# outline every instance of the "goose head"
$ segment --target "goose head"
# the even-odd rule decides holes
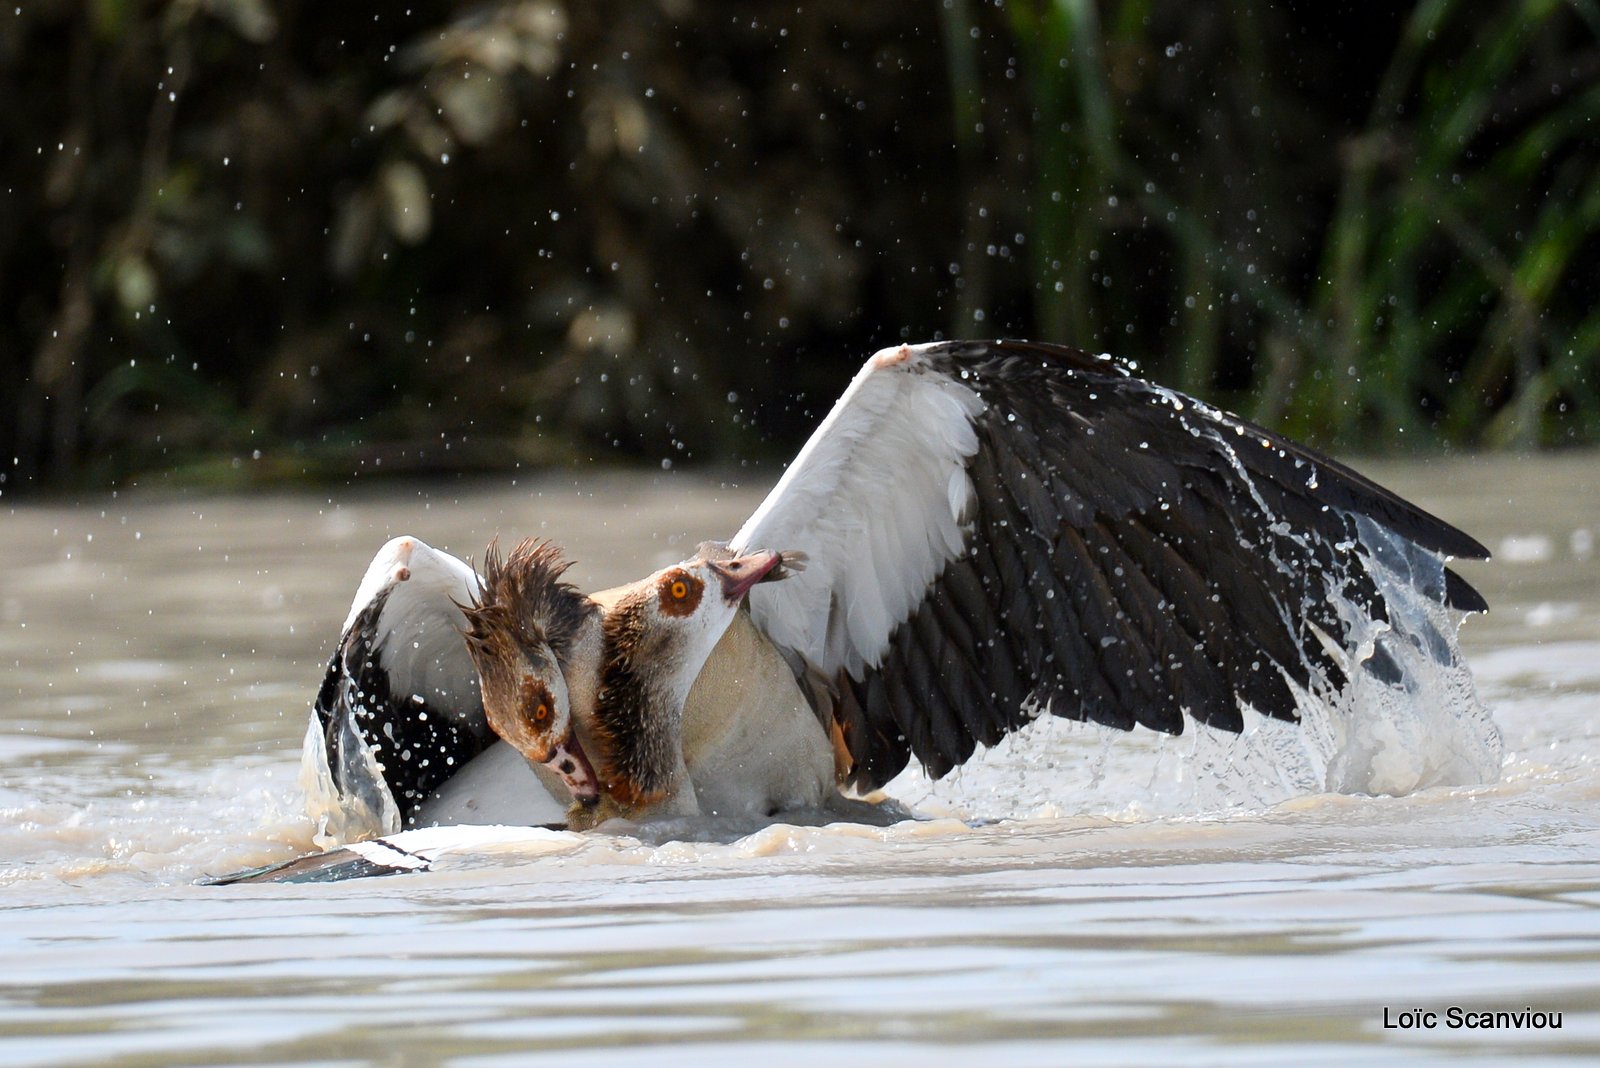
[[[533,764],[545,765],[569,787],[577,807],[592,806],[599,798],[599,782],[575,730],[577,720],[565,663],[600,611],[594,603],[560,578],[569,565],[555,545],[525,539],[503,558],[495,542],[487,548],[481,590],[462,609],[467,621],[466,643],[478,672],[485,713],[491,728]]]
[[[696,809],[681,750],[681,716],[689,690],[746,596],[757,583],[784,577],[785,554],[766,550],[739,555],[716,543],[706,543],[689,559],[663,569],[629,586],[606,612],[602,623],[603,661],[594,713],[594,733],[604,752],[602,779],[603,796],[597,808],[569,811],[569,826],[583,828],[615,816],[635,816],[651,810],[693,813]]]

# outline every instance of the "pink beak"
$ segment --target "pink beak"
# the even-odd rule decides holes
[[[575,734],[569,734],[566,739],[556,744],[550,755],[543,764],[560,777],[570,790],[574,799],[585,806],[593,806],[599,802],[599,784],[593,768]]]
[[[782,554],[771,551],[764,551],[728,560],[712,561],[708,565],[721,578],[723,595],[728,604],[737,604],[753,586],[760,582],[782,562]]]

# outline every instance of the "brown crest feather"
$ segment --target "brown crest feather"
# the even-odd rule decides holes
[[[560,578],[571,565],[554,542],[524,538],[506,557],[501,554],[497,537],[486,548],[481,587],[469,604],[460,606],[467,620],[466,641],[473,650],[487,650],[508,638],[527,649],[546,644],[564,665],[584,622],[597,607],[580,591]]]

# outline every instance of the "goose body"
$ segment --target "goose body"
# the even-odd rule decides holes
[[[682,699],[680,745],[686,777],[700,812],[768,813],[831,802],[841,787],[876,790],[915,759],[937,777],[1041,714],[1179,734],[1187,719],[1237,733],[1247,710],[1291,720],[1305,695],[1329,699],[1359,675],[1404,688],[1413,663],[1458,664],[1454,633],[1438,620],[1486,607],[1478,593],[1443,565],[1448,557],[1486,558],[1478,542],[1333,460],[1189,397],[1139,379],[1109,358],[1027,342],[950,342],[890,348],[871,356],[770,494],[727,544],[731,554],[794,549],[808,558],[804,570],[753,588]],[[450,777],[396,807],[399,822],[533,822],[533,798],[562,803],[561,789],[468,726]],[[403,702],[340,727],[324,710],[325,682],[307,752],[348,728],[358,734],[410,710]],[[341,649],[365,618],[381,633],[391,617],[365,609],[359,593]],[[459,676],[463,658],[442,641],[438,672]],[[604,613],[626,598],[633,584],[591,597]],[[475,724],[472,701],[463,698],[458,721]],[[411,681],[389,678],[388,691],[405,691]],[[1402,612],[1398,598],[1433,609]]]
[[[739,613],[713,651],[685,701],[682,740],[684,761],[701,813],[720,816],[765,816],[780,812],[823,808],[836,801],[835,755],[831,743],[784,660],[754,626],[747,613]],[[511,745],[498,741],[474,758],[416,809],[415,826],[553,824],[565,821],[566,795],[556,779],[529,765]],[[602,604],[614,603],[618,590],[608,590],[594,596]]]

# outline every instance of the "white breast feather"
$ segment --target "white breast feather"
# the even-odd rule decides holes
[[[972,422],[984,404],[970,388],[928,367],[922,345],[885,349],[869,359],[767,498],[731,541],[735,551],[802,549],[809,557],[805,570],[780,582],[758,586],[748,595],[754,620],[778,646],[798,653],[826,672],[878,665],[894,627],[911,615],[947,562],[962,551],[973,490],[964,465],[979,447]]]

